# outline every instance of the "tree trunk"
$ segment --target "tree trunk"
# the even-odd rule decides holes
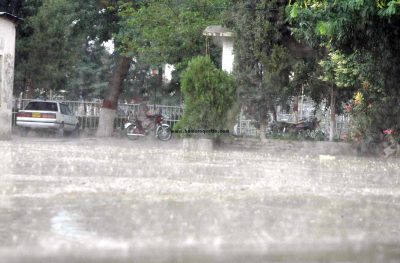
[[[335,108],[336,100],[336,96],[334,87],[332,84],[331,88],[330,111],[331,109],[330,122],[330,128],[329,141],[333,141],[335,137],[336,118],[336,106]]]
[[[298,96],[295,96],[294,101],[293,110],[294,118],[294,122],[297,124],[299,122],[299,118],[298,114],[299,110],[299,101]]]
[[[260,116],[260,138],[262,142],[266,140],[266,131],[268,123],[268,116],[267,118],[268,112],[268,105],[266,105],[260,104],[261,108],[259,109],[261,113]],[[269,105],[272,105],[272,103],[268,102]]]
[[[273,117],[272,121],[277,122],[277,116],[276,105],[272,105],[271,107],[272,117]]]
[[[25,99],[34,99],[35,95],[34,97],[35,91],[34,92],[35,86],[31,78],[28,78],[25,83],[26,89],[25,87],[24,93],[25,91]]]
[[[122,89],[123,82],[127,75],[129,71],[130,66],[131,58],[119,55],[117,58],[116,66],[109,81],[108,88],[106,91],[102,107],[100,111],[99,124],[96,135],[98,137],[111,137],[114,127],[114,121],[116,114],[118,104],[118,100],[121,93]]]
[[[267,122],[266,118],[262,118],[260,121],[260,138],[262,142],[266,141],[266,136]]]

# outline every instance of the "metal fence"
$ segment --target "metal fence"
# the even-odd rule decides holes
[[[78,101],[61,101],[68,105],[70,109],[79,120],[81,129],[97,129],[99,121],[99,117],[101,109],[102,103],[101,101],[94,102]],[[178,106],[154,105],[147,105],[151,110],[156,113],[160,113],[164,116],[164,120],[172,126],[177,122],[178,122],[183,114],[183,108]],[[138,110],[139,104],[122,104],[122,103],[118,105],[117,112],[117,116],[115,120],[114,127],[118,129],[123,127],[124,122],[129,118],[129,114],[136,114]],[[31,100],[27,99],[14,99],[13,122],[15,126],[15,117],[17,112],[25,107]]]
[[[351,119],[349,115],[348,114],[345,114],[341,115],[336,115],[335,130],[335,135],[336,139],[343,139],[348,136],[348,135],[350,131]],[[327,137],[329,137],[330,131],[330,112],[329,110],[325,112],[328,114],[324,114],[320,122],[320,129],[325,133]]]
[[[71,110],[79,120],[81,129],[97,129],[99,121],[99,117],[101,109],[102,103],[101,101],[90,102],[82,101],[62,101],[67,104]],[[241,112],[237,119],[237,123],[233,128],[233,132],[235,135],[246,136],[259,136],[259,131],[258,126],[256,121],[249,119]],[[172,126],[180,120],[183,114],[183,107],[176,106],[156,105],[147,105],[154,112],[159,112],[164,116],[164,120]],[[138,110],[139,104],[135,104],[119,103],[117,110],[117,116],[115,120],[114,127],[117,129],[122,129],[125,122],[128,118],[130,114],[136,114]],[[340,138],[349,132],[350,118],[348,115],[338,115],[336,118],[336,136]],[[329,135],[329,110],[322,112],[319,117],[320,123],[320,128],[328,138]],[[31,100],[25,99],[14,99],[13,125],[15,125],[15,117],[17,112],[25,107]],[[295,122],[296,118],[294,114],[290,114],[286,112],[281,112],[277,114],[277,121]],[[304,119],[311,119],[314,115],[311,110],[306,110],[302,112],[300,117]]]
[[[247,119],[241,114],[238,118],[238,123],[235,125],[234,130],[235,135],[246,136],[258,136],[260,131],[257,129],[258,123],[254,120]],[[349,115],[336,115],[335,134],[337,139],[342,139],[349,133],[350,129],[350,124],[351,120]],[[330,115],[329,110],[324,114],[318,118],[320,120],[319,129],[324,133],[326,138],[328,138],[330,133]],[[277,116],[277,122],[284,122],[295,123],[296,118],[294,114],[278,113]],[[305,120],[310,120],[314,115],[310,114]]]

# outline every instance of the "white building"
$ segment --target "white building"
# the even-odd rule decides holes
[[[222,48],[222,69],[228,73],[232,73],[233,69],[234,57],[234,50],[233,33],[227,29],[219,25],[212,25],[214,26],[209,26],[203,31],[203,35],[212,37],[215,44]]]
[[[15,44],[16,32],[15,23],[17,22],[18,18],[10,14],[4,12],[0,12],[0,139],[8,139],[11,137],[12,117],[12,99],[13,91],[14,71],[15,49]]]

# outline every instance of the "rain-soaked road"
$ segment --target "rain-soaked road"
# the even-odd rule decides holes
[[[170,262],[400,262],[400,159],[375,159],[350,156],[334,157],[316,155],[271,147],[250,151],[223,149],[211,152],[182,152],[180,141],[167,142],[85,139],[65,140],[50,138],[26,138],[0,143],[0,262]]]

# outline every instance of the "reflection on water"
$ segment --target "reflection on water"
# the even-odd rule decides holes
[[[71,249],[78,248],[83,246],[87,249],[95,249],[110,250],[127,251],[129,246],[127,242],[122,241],[111,238],[99,236],[96,232],[91,232],[85,229],[85,223],[84,225],[85,218],[81,215],[61,208],[50,220],[50,225],[51,233],[45,238],[41,240],[42,246],[55,250],[66,249]]]
[[[51,230],[55,235],[59,235],[63,238],[70,238],[77,239],[83,241],[86,237],[95,236],[91,234],[83,229],[83,226],[78,223],[81,219],[79,215],[70,213],[66,210],[62,209],[56,215],[51,218]]]

